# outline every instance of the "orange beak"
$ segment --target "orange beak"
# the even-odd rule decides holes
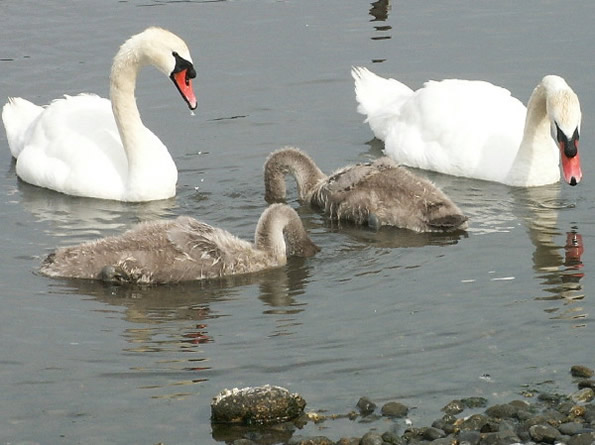
[[[571,157],[567,156],[564,149],[564,144],[560,143],[560,147],[562,164],[562,168],[563,176],[565,181],[572,186],[576,185],[580,182],[582,178],[582,174],[579,155],[577,150],[575,155]],[[578,141],[576,141],[577,148],[578,150]]]
[[[192,85],[192,78],[191,74],[188,68],[171,74],[171,78],[179,91],[191,110],[197,109],[197,100]]]

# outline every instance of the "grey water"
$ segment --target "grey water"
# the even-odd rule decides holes
[[[571,4],[549,1],[501,2],[318,0],[171,1],[167,0],[1,0],[0,97],[22,96],[42,105],[61,95],[92,92],[106,97],[111,59],[124,39],[152,24],[168,28],[187,40],[196,65],[199,108],[192,117],[168,79],[150,67],[140,74],[136,93],[144,122],[167,144],[180,172],[176,198],[142,205],[68,197],[18,181],[4,132],[0,131],[1,292],[0,331],[0,443],[85,444],[222,443],[209,422],[211,398],[223,389],[275,383],[303,395],[310,410],[336,414],[351,412],[362,395],[380,404],[394,400],[410,406],[409,421],[418,426],[441,416],[440,408],[456,397],[481,396],[496,404],[522,397],[522,391],[571,392],[575,387],[568,372],[572,364],[594,365],[594,263],[595,83],[593,54],[595,2],[580,0]],[[452,77],[483,79],[506,87],[524,103],[544,73],[564,75],[580,97],[583,111],[581,146],[584,179],[576,188],[562,184],[526,190],[485,182],[427,173],[470,217],[470,230],[460,235],[426,235],[391,229],[375,231],[331,223],[316,211],[299,205],[292,187],[288,201],[299,213],[321,252],[311,259],[292,259],[286,267],[259,274],[220,281],[148,288],[109,287],[98,283],[50,279],[34,274],[41,258],[54,248],[120,232],[137,222],[188,214],[250,240],[264,203],[262,165],[268,153],[284,145],[297,145],[311,154],[323,171],[379,157],[383,149],[356,110],[350,67],[359,64],[418,88],[425,80]],[[405,421],[364,423],[343,419],[305,426],[295,434],[326,435],[333,440],[403,426]]]

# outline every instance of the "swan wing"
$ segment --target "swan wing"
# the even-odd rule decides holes
[[[76,96],[66,96],[51,103],[43,110],[28,128],[23,137],[24,145],[17,159],[17,173],[20,178],[29,183],[73,195],[112,199],[120,199],[124,190],[124,184],[127,173],[127,162],[109,100],[93,95],[84,94]]]
[[[429,81],[402,105],[399,115],[390,121],[385,142],[386,153],[396,160],[407,165],[453,175],[500,181],[506,177],[512,166],[522,139],[526,110],[522,103],[511,96],[509,91],[486,82],[451,79],[438,82]]]
[[[359,112],[365,114],[375,136],[384,141],[386,153],[397,161],[409,166],[455,175],[503,182],[511,169],[522,139],[526,113],[526,108],[519,100],[511,96],[510,91],[487,82],[453,79],[426,82],[423,87],[409,94],[393,79],[385,79],[361,68],[354,76]]]
[[[176,250],[189,258],[202,269],[211,271],[216,270],[218,275],[224,271],[225,267],[234,261],[233,243],[245,244],[249,246],[249,244],[237,238],[225,230],[213,227],[205,223],[190,217],[181,216],[176,219],[176,223],[169,227],[167,234],[168,239]]]

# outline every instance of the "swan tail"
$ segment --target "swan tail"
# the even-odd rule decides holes
[[[4,106],[2,112],[2,118],[6,132],[7,140],[13,157],[17,158],[24,147],[27,134],[30,127],[43,110],[43,107],[34,104],[29,101],[22,98],[17,97],[15,98],[8,98],[8,102]]]
[[[399,114],[401,106],[413,94],[413,90],[395,79],[387,79],[379,76],[364,67],[353,67],[351,73],[355,81],[355,89],[356,99],[358,103],[357,111],[366,116],[366,121],[370,126],[376,137],[384,141],[389,130],[391,120]]]

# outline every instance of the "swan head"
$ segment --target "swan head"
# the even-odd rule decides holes
[[[191,81],[196,77],[196,73],[189,50],[185,42],[178,36],[162,28],[156,27],[151,27],[140,33],[131,37],[122,47],[120,51],[126,59],[131,54],[135,54],[139,65],[151,64],[171,79],[191,110],[197,109],[197,101]]]
[[[542,83],[548,92],[546,104],[550,121],[551,135],[560,151],[563,177],[566,182],[573,186],[577,185],[582,178],[579,151],[580,128],[582,116],[578,97],[565,81],[559,76],[550,75],[543,78]]]

